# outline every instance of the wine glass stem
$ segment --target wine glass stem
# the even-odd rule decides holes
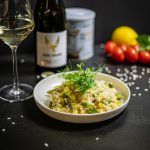
[[[18,75],[17,60],[17,46],[13,46],[11,47],[12,53],[13,67],[13,88],[14,92],[13,93],[14,95],[18,95],[19,93],[19,82]]]

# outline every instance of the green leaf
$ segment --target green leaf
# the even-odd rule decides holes
[[[145,50],[150,51],[150,35],[142,34],[140,35],[138,35],[137,40],[140,46],[140,51]]]
[[[47,91],[48,94],[52,94],[54,90],[55,89]]]
[[[94,108],[92,109],[87,110],[87,112],[91,114],[96,113],[98,113],[97,109]]]
[[[116,93],[117,100],[118,99],[124,99],[125,97],[120,93]]]

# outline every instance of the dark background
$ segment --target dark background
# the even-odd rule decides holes
[[[106,121],[93,124],[72,124],[59,121],[45,115],[37,108],[33,99],[20,103],[8,103],[1,100],[0,101],[0,150],[75,150],[150,150],[150,99],[149,101],[150,91],[150,73],[146,73],[146,70],[149,70],[149,66],[136,64],[132,65],[126,64],[113,64],[110,60],[105,58],[102,49],[97,45],[95,51],[96,52],[94,57],[83,62],[87,66],[91,67],[100,64],[104,64],[109,68],[111,72],[110,74],[117,77],[118,69],[120,69],[122,74],[126,74],[125,70],[129,70],[128,76],[131,77],[132,70],[136,71],[135,66],[137,69],[137,75],[143,77],[137,79],[134,86],[130,87],[132,94],[136,94],[136,96],[131,95],[131,100],[126,110],[118,116],[112,119]],[[85,7],[96,11],[96,37],[95,44],[99,44],[109,39],[113,29],[118,26],[123,25],[127,25],[132,27],[139,33],[150,33],[150,0],[65,0],[66,7]],[[34,36],[33,32],[19,47],[18,53],[26,53],[24,54],[18,55],[18,66],[20,74],[19,77],[20,82],[24,82],[34,86],[38,82],[37,76],[34,72],[34,56],[26,54],[29,53],[34,53]],[[0,42],[0,87],[4,85],[12,82],[12,72],[11,51],[6,45]],[[74,68],[78,61],[70,61]],[[44,146],[45,142],[49,144],[49,148]],[[34,9],[35,0],[31,0]],[[14,125],[10,124],[13,120],[16,124]],[[25,63],[20,63],[22,58]],[[136,90],[136,87],[140,87],[140,90]],[[11,117],[11,120],[7,120],[7,117]],[[133,82],[131,79],[126,82]],[[145,92],[144,89],[148,89],[149,91]],[[5,132],[1,131],[5,127]],[[3,54],[9,54],[7,57]],[[23,114],[23,118],[19,117]],[[100,140],[96,140],[97,136]],[[143,94],[140,97],[139,94]]]
[[[104,42],[109,39],[113,30],[117,27],[123,25],[131,26],[133,28],[139,33],[145,33],[149,34],[150,32],[150,0],[64,0],[65,6],[68,7],[82,7],[91,9],[95,11],[96,13],[96,17],[95,38],[95,44],[98,44]],[[26,39],[25,39],[19,47],[19,49],[18,53],[34,53],[35,50],[34,45],[34,35],[33,33]],[[10,54],[10,52],[9,48],[0,41],[0,54]],[[37,0],[30,0],[32,4],[33,10],[34,8]]]

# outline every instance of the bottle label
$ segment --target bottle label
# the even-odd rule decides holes
[[[65,31],[54,33],[49,33],[37,32],[37,64],[42,67],[52,68],[59,67],[66,65],[67,61],[67,36],[66,29]]]

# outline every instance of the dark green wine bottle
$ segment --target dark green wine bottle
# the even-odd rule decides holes
[[[65,8],[62,0],[38,0],[35,9],[35,22],[36,42],[36,68],[38,72],[49,71],[53,71],[55,72],[59,70],[66,65],[67,61],[67,40],[66,23]]]

